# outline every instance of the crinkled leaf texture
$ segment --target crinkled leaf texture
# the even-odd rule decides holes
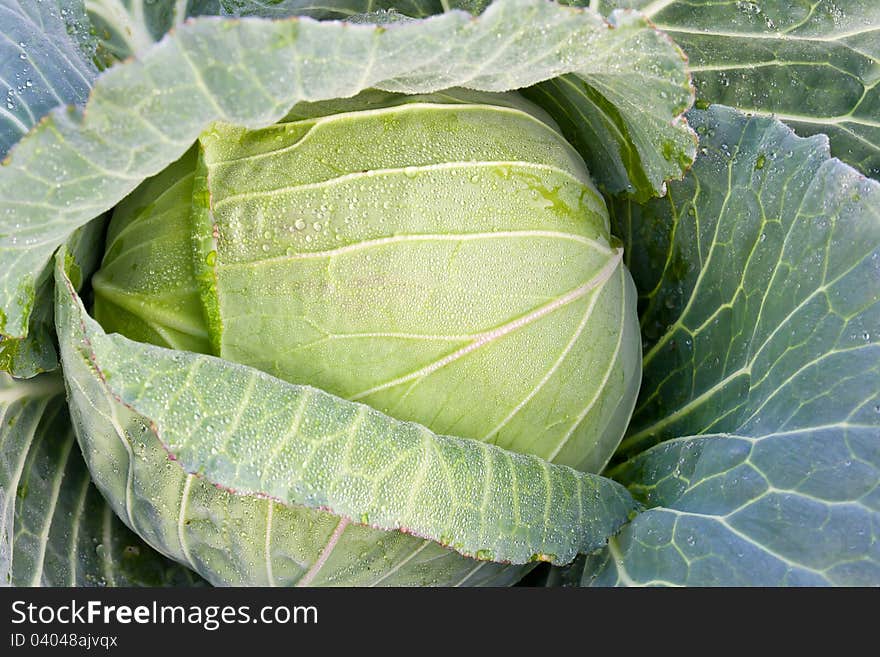
[[[384,16],[389,20],[399,17],[421,18],[443,12],[440,0],[302,0],[85,0],[85,5],[99,41],[104,59],[120,61],[130,56],[139,56],[171,29],[179,27],[188,18],[202,16],[285,18],[297,15],[323,20],[332,19],[344,20],[364,16],[380,19]]]
[[[216,584],[416,584],[501,583],[520,576],[522,569],[485,562],[524,563],[541,560],[562,564],[602,546],[636,507],[626,489],[610,480],[476,441],[437,435],[417,424],[401,421],[311,387],[290,384],[254,369],[217,358],[155,347],[105,333],[86,313],[63,270],[63,253],[56,265],[56,320],[75,427],[95,480],[128,525],[159,550],[187,564]],[[479,561],[467,559],[440,544]]]
[[[703,101],[723,103],[757,115],[775,115],[804,136],[826,133],[830,137],[832,154],[870,176],[880,179],[880,4],[875,0],[750,0],[743,2],[708,0],[600,0],[589,5],[605,14],[621,7],[642,10],[650,20],[677,42],[689,57],[699,98]]]
[[[77,227],[111,207],[145,179],[180,157],[210,121],[220,119],[254,128],[278,121],[297,101],[348,97],[369,86],[415,94],[456,86],[495,91],[525,87],[569,72],[631,79],[632,71],[654,66],[662,82],[633,86],[619,102],[636,107],[654,108],[665,89],[687,85],[681,53],[642,21],[630,20],[612,29],[594,12],[563,7],[540,0],[499,0],[477,19],[463,12],[451,12],[419,21],[405,21],[383,25],[356,25],[299,18],[284,20],[199,18],[177,28],[137,59],[111,68],[98,78],[86,110],[55,111],[13,149],[9,162],[0,171],[0,257],[5,265],[0,273],[0,330],[8,339],[24,337],[34,306],[34,296],[54,250]]]
[[[372,15],[379,19],[383,14],[392,20],[395,16],[419,18],[443,12],[440,0],[326,0],[319,2],[312,0],[85,0],[85,6],[99,45],[99,54],[105,62],[121,61],[131,56],[140,56],[156,41],[162,38],[169,30],[177,28],[188,18],[203,16],[284,18],[292,16],[306,16],[321,20],[334,19],[343,20],[365,15]]]
[[[631,428],[618,454],[631,457],[610,472],[651,508],[628,525],[603,553],[588,560],[583,583],[601,584],[746,585],[880,585],[880,348],[880,185],[829,156],[826,138],[799,138],[777,120],[750,117],[716,105],[709,111],[693,111],[689,118],[702,136],[701,155],[686,180],[671,186],[669,198],[640,206],[622,201],[612,206],[620,234],[626,235],[631,269],[642,294],[642,323],[646,346],[644,381]]]
[[[619,47],[593,51],[594,60],[603,59],[607,65],[604,74],[594,62],[594,75],[567,75],[538,85],[527,92],[534,101],[544,105],[564,128],[567,137],[580,151],[600,185],[613,193],[624,191],[643,198],[662,194],[667,179],[680,179],[695,157],[695,137],[681,116],[693,101],[693,90],[681,67],[682,57],[660,31],[646,29],[634,32],[628,29],[621,31]],[[144,0],[89,0],[87,6],[100,34],[107,33],[106,49],[119,59],[147,50],[151,42],[188,16],[208,15],[282,17],[301,15],[323,20],[330,19],[382,23],[421,18],[457,8],[477,15],[492,3],[480,0],[454,0],[442,3],[437,0],[339,0],[317,3],[307,0],[283,0],[271,2],[256,0],[195,0],[188,3],[152,2],[144,4]],[[608,18],[616,28],[629,22],[649,27],[635,12],[619,12]],[[656,58],[633,58],[633,50],[667,54]],[[643,97],[647,84],[653,97],[649,103],[629,101]],[[588,2],[560,3],[586,7]]]
[[[640,201],[665,194],[667,180],[680,180],[696,156],[696,138],[683,115],[694,101],[694,92],[689,75],[684,77],[674,75],[679,62],[686,58],[665,33],[655,30],[618,30],[624,26],[654,27],[640,14],[630,11],[614,11],[608,16],[609,24],[617,28],[610,33],[621,41],[618,47],[592,53],[593,57],[607,64],[589,71],[580,70],[542,82],[524,91],[524,95],[547,110],[559,124],[568,140],[579,150],[599,186],[611,194],[625,193]],[[489,0],[450,0],[450,6],[478,14],[490,5]],[[663,53],[671,47],[676,55],[667,57],[633,58],[633,52]],[[648,88],[652,96],[650,103],[631,102]],[[595,8],[587,0],[560,3]]]
[[[124,526],[92,483],[75,438],[67,410],[62,379],[57,375],[44,375],[28,381],[18,381],[0,372],[0,585],[27,586],[95,586],[192,585],[202,582],[192,572],[160,556]]]
[[[6,87],[6,97],[0,104],[0,158],[51,110],[60,105],[81,104],[85,102],[98,71],[92,62],[95,46],[81,0],[49,0],[37,3],[20,0],[0,0],[0,79]],[[0,321],[0,369],[17,377],[31,377],[39,373],[54,370],[58,363],[53,340],[52,301],[52,277],[47,270],[28,280],[20,282],[23,310],[30,313],[26,337],[22,339],[4,338]],[[17,213],[7,208],[0,240],[16,245],[22,222]]]

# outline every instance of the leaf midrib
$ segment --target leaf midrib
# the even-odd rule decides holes
[[[241,192],[237,194],[229,194],[218,200],[212,200],[211,206],[215,213],[224,206],[237,201],[257,199],[295,192],[324,189],[329,186],[340,185],[350,182],[385,176],[404,176],[408,178],[415,174],[462,169],[486,169],[500,167],[508,167],[518,169],[533,169],[542,173],[561,177],[569,180],[578,186],[587,189],[598,199],[600,198],[588,181],[577,176],[571,172],[553,165],[517,160],[464,160],[460,161],[447,161],[438,163],[395,167],[376,168],[334,176],[315,182],[293,184],[262,191]]]

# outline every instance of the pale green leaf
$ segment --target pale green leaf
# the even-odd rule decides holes
[[[203,16],[284,18],[297,15],[323,20],[333,19],[342,20],[373,12],[379,18],[379,12],[388,12],[389,17],[397,11],[402,16],[419,18],[442,12],[439,0],[323,0],[319,2],[312,0],[85,0],[85,6],[101,47],[100,54],[106,63],[123,60],[130,56],[139,56],[169,31],[178,27],[188,18]]]
[[[560,76],[525,90],[524,95],[546,109],[560,125],[567,139],[581,152],[592,174],[604,190],[612,194],[625,193],[641,200],[665,194],[666,181],[680,179],[692,163],[696,154],[696,138],[682,115],[693,103],[693,92],[689,77],[675,77],[682,55],[665,34],[653,29],[631,31],[618,29],[623,25],[653,28],[639,14],[616,12],[608,19],[617,29],[611,32],[621,40],[620,47],[594,53],[595,57],[606,62],[611,75],[602,70]],[[642,104],[635,99],[646,92],[652,95],[651,104]],[[633,57],[634,52],[654,53],[651,57]],[[656,54],[665,51],[667,56],[661,57]]]
[[[117,206],[107,237],[107,255],[92,282],[95,293],[94,317],[106,331],[173,349],[202,352],[256,368],[292,383],[306,384],[428,427],[434,432],[479,440],[590,472],[602,470],[623,435],[638,390],[641,358],[634,286],[611,242],[607,211],[579,157],[535,106],[518,97],[453,90],[429,96],[396,96],[374,92],[346,100],[294,108],[301,113],[351,106],[349,111],[251,131],[217,123],[199,139],[198,168],[194,151],[144,184]],[[429,206],[415,201],[431,197]]]
[[[307,578],[328,544],[331,550],[349,522],[426,537],[477,559],[521,563],[542,559],[561,564],[598,547],[624,522],[633,505],[625,489],[607,479],[475,441],[436,435],[419,425],[397,420],[365,406],[337,398],[314,388],[289,384],[254,369],[216,358],[136,343],[117,335],[108,335],[87,315],[63,275],[59,259],[56,312],[66,380],[71,387],[75,423],[84,442],[89,443],[91,469],[111,499],[123,505],[122,516],[151,543],[167,541],[167,522],[177,522],[179,555],[212,581],[238,581],[213,567],[205,549],[183,547],[179,487],[187,472],[198,474],[206,504],[215,504],[220,519],[236,514],[225,493],[203,485],[207,483],[236,494],[248,504],[273,499],[289,515],[316,509],[330,510],[337,518],[322,513],[318,526],[288,532],[286,549],[298,552],[301,571],[287,572],[287,579]],[[93,463],[113,451],[103,445],[124,442],[127,464]],[[144,487],[151,490],[152,509],[136,509],[135,493]],[[171,472],[163,474],[157,442],[183,467],[165,461]],[[137,430],[119,418],[134,413],[144,418]],[[173,477],[173,482],[157,493],[160,477]],[[156,498],[165,496],[172,506],[157,505]],[[353,561],[345,567],[360,570],[367,566]],[[225,552],[235,552],[237,541],[226,544]]]
[[[639,14],[632,12],[612,12],[608,19],[612,26],[633,25],[652,28],[634,32],[622,31],[617,33],[622,42],[620,47],[592,53],[595,58],[606,60],[612,76],[600,69],[590,72],[580,71],[543,82],[522,93],[546,109],[560,125],[567,139],[580,151],[597,183],[610,194],[625,193],[641,200],[665,194],[666,181],[681,178],[694,160],[697,142],[682,115],[694,103],[690,76],[676,76],[683,55],[664,33],[655,29]],[[485,10],[490,4],[489,0],[451,0],[447,5],[477,14]],[[587,0],[560,4],[595,8]],[[647,92],[652,96],[650,104],[635,100]],[[653,54],[649,57],[639,56],[644,52]]]

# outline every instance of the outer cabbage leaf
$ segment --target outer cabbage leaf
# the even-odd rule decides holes
[[[642,325],[647,344],[643,387],[631,428],[619,454],[632,457],[610,472],[653,509],[638,516],[585,570],[584,583],[615,584],[759,585],[880,584],[880,362],[880,185],[829,156],[825,137],[798,138],[778,120],[749,117],[716,105],[689,115],[702,137],[701,154],[687,179],[670,187],[669,198],[640,206],[619,201],[613,207],[619,231],[625,235],[633,274],[642,292]]]
[[[417,577],[417,583],[456,583],[476,565],[437,545],[427,552],[437,563],[416,572],[400,571],[425,544],[414,537],[426,537],[476,559],[518,564],[541,560],[562,564],[599,547],[624,523],[635,505],[623,487],[607,479],[475,441],[436,435],[419,425],[398,420],[308,386],[290,384],[248,367],[208,356],[165,349],[106,334],[84,310],[63,270],[63,256],[56,266],[56,318],[74,423],[95,480],[127,523],[155,547],[186,563],[215,583],[270,582],[313,583],[331,553],[339,562],[321,575],[334,583],[354,583],[352,577]],[[186,521],[195,485],[198,503],[209,507],[210,526]],[[237,522],[253,523],[253,505],[272,509],[260,533],[252,526],[236,527],[237,539],[227,535]],[[372,559],[351,554],[363,548],[365,536],[377,544]],[[401,530],[400,537],[386,538],[377,529]],[[341,541],[352,520],[359,524]],[[485,575],[504,570],[494,565]]]
[[[682,116],[695,100],[689,76],[675,78],[677,60],[685,57],[665,34],[655,29],[635,33],[619,32],[621,47],[594,52],[593,56],[606,62],[605,70],[581,71],[542,82],[525,91],[524,95],[547,110],[560,125],[567,139],[580,151],[597,183],[607,192],[614,194],[623,192],[639,200],[665,195],[666,181],[681,178],[692,163],[696,154],[696,137]],[[632,25],[654,27],[636,12],[619,11],[610,13],[609,21],[612,26]],[[475,13],[483,12],[490,4],[489,0],[452,0],[446,5]],[[678,51],[676,57],[632,58],[633,50],[662,51],[665,44]],[[652,103],[631,102],[647,89],[652,91]],[[582,0],[560,4],[595,8],[592,3]]]
[[[439,0],[326,0],[319,2],[312,0],[85,0],[85,6],[100,44],[100,54],[105,63],[123,60],[130,56],[139,56],[169,31],[180,26],[187,18],[212,15],[230,17],[247,17],[284,18],[297,15],[323,20],[330,19],[345,19],[372,12],[399,12],[403,16],[418,18],[442,12]]]
[[[385,11],[396,12],[409,17],[420,18],[441,12],[443,8],[443,0],[324,0],[319,2],[315,0],[197,0],[193,5],[217,6],[216,13],[235,16],[258,15],[276,17],[295,15],[306,15],[321,19],[345,19],[353,16]]]
[[[5,88],[5,98],[0,101],[0,158],[50,110],[59,105],[84,103],[98,70],[90,59],[95,50],[81,1],[55,0],[36,2],[25,0],[0,0],[0,80]]]
[[[567,139],[580,151],[597,183],[610,194],[625,193],[640,201],[666,193],[666,181],[680,179],[693,162],[696,154],[696,137],[682,114],[693,104],[694,94],[689,77],[676,79],[672,73],[677,67],[677,57],[668,59],[632,60],[631,52],[644,48],[653,51],[673,43],[659,30],[628,34],[614,31],[623,40],[621,47],[595,53],[596,57],[605,60],[609,71],[582,72],[557,77],[525,90],[524,95],[546,109],[560,125]],[[652,27],[640,14],[616,11],[608,20],[616,27],[627,25]],[[647,111],[641,103],[630,103],[647,89],[652,89],[652,102]]]
[[[30,378],[40,373],[54,370],[58,365],[58,358],[55,346],[53,306],[52,302],[54,285],[52,277],[44,273],[36,286],[34,310],[30,318],[27,337],[19,339],[0,337],[0,370],[21,378]],[[99,262],[103,240],[104,218],[99,217],[73,233],[66,242],[69,263],[77,290],[95,270]]]
[[[660,73],[674,85],[684,79],[683,63],[673,45],[650,38],[641,41],[651,47],[632,50],[638,35],[654,32],[634,22],[610,31],[597,14],[535,0],[500,0],[478,18],[456,11],[423,20],[378,26],[322,23],[303,18],[284,21],[197,19],[178,28],[138,59],[108,70],[99,78],[86,111],[57,111],[17,145],[0,175],[0,254],[5,266],[0,275],[0,333],[22,338],[33,307],[33,297],[52,252],[74,228],[114,205],[141,181],[178,159],[210,121],[219,119],[252,127],[269,125],[282,117],[296,101],[346,97],[370,86],[409,93],[430,91],[457,85],[493,91],[522,87],[571,71],[626,75],[630,65],[658,61],[670,63]],[[626,55],[597,58],[597,53],[610,52],[629,41],[624,32],[633,37]],[[632,103],[650,108],[652,101],[641,87]],[[626,57],[628,68],[622,72],[618,64]]]
[[[613,474],[653,507],[639,516],[609,543],[609,548],[588,559],[582,583],[593,585],[786,586],[880,586],[880,546],[877,529],[880,518],[880,451],[876,426],[840,423],[836,426],[773,432],[757,436],[722,434],[689,437],[665,442],[621,466]]]
[[[7,374],[0,374],[0,584],[19,586],[92,586],[191,585],[202,581],[192,572],[161,557],[122,524],[90,480],[89,474],[75,440],[64,397],[64,387],[60,376],[45,375],[26,382],[13,380]]]
[[[52,109],[59,105],[84,103],[98,72],[93,62],[95,45],[82,4],[75,0],[50,0],[38,3],[15,0],[0,0],[0,79],[6,87],[6,99],[0,106],[0,157]],[[22,285],[25,303],[22,309],[30,313],[27,336],[4,336],[0,327],[0,370],[18,377],[29,377],[56,368],[57,360],[53,338],[52,299],[52,278],[47,270]],[[8,210],[1,240],[17,245],[21,222],[12,210]],[[85,244],[85,250],[76,245],[71,251],[81,258],[91,250],[91,244]],[[77,237],[77,243],[91,241],[93,233]]]
[[[880,4],[874,0],[756,0],[719,2],[715,0],[599,0],[589,5],[604,13],[623,7],[638,9],[679,44],[688,55],[699,98],[704,102],[719,102],[756,115],[775,115],[804,136],[822,133],[830,137],[832,154],[874,178],[880,178]]]

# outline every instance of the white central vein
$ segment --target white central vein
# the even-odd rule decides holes
[[[181,493],[181,498],[177,524],[177,529],[178,539],[181,551],[189,564],[193,569],[197,569],[195,561],[191,558],[186,539],[186,532],[185,528],[186,524],[186,508],[188,503],[192,482],[196,475],[189,474],[186,478],[184,486]]]
[[[27,445],[27,449],[20,449],[18,462],[7,482],[5,495],[0,498],[3,505],[0,511],[0,530],[8,535],[3,539],[8,547],[8,554],[4,557],[10,566],[13,562],[15,542],[14,538],[15,504],[17,497],[16,493],[22,475],[25,469],[31,449],[34,434],[30,433],[32,437]],[[4,424],[9,407],[8,405],[0,405],[0,427]]]
[[[608,542],[608,547],[609,553],[615,565],[619,581],[626,587],[631,587],[640,586],[640,584],[631,579],[625,567],[625,560],[618,547],[616,537],[612,536]]]
[[[412,242],[440,242],[444,241],[459,242],[492,239],[529,238],[544,238],[570,240],[584,244],[604,254],[611,254],[615,251],[605,243],[579,235],[556,231],[528,230],[519,231],[498,231],[479,233],[419,234],[403,234],[361,241],[336,248],[321,251],[301,252],[269,258],[263,258],[255,262],[248,261],[218,264],[217,269],[225,269],[299,260],[320,259],[339,256],[376,247]]]
[[[125,497],[125,506],[126,512],[129,522],[129,526],[133,531],[136,527],[132,510],[132,502],[131,497],[134,475],[133,471],[135,459],[131,446],[126,437],[126,433],[118,418],[114,401],[108,397],[110,412],[109,416],[106,416],[111,423],[127,455],[128,462],[127,467]]]
[[[273,587],[277,586],[272,565],[272,557],[271,544],[273,520],[274,501],[270,499],[267,502],[267,516],[265,538],[264,550],[267,578],[268,585]]]
[[[399,167],[378,168],[348,173],[320,181],[287,185],[266,190],[241,192],[227,195],[215,201],[212,206],[215,212],[232,203],[239,201],[257,199],[311,190],[319,190],[353,181],[389,176],[461,169],[489,169],[501,167],[515,167],[519,169],[528,169],[550,174],[564,178],[581,187],[588,185],[587,181],[571,172],[553,165],[543,164],[517,160],[487,160],[485,161],[454,161]]]
[[[427,376],[486,345],[490,344],[511,333],[584,296],[607,281],[620,262],[623,250],[617,249],[603,268],[584,284],[547,304],[492,330],[477,334],[471,343],[440,359],[414,372],[353,395],[350,399],[356,401],[379,391]]]
[[[33,577],[30,586],[39,586],[42,579],[46,553],[62,484],[65,476],[68,463],[75,438],[71,436],[67,440],[54,477],[52,481],[49,502],[45,511],[45,522],[38,538],[38,551],[33,570]]]
[[[878,31],[878,28],[871,27],[864,29],[858,29],[848,32],[835,32],[830,36],[823,36],[804,34],[792,34],[785,32],[773,32],[769,33],[753,32],[741,32],[719,29],[694,29],[679,25],[668,24],[657,26],[669,33],[678,33],[711,37],[741,39],[749,41],[765,40],[828,43],[849,46],[843,40],[849,37],[855,37]]]
[[[646,16],[651,17],[676,2],[678,0],[656,0],[640,10]]]
[[[89,477],[85,475],[82,482],[80,495],[78,496],[73,513],[73,518],[77,519],[72,523],[70,531],[68,557],[69,575],[68,586],[76,586],[78,583],[78,557],[79,535],[83,517],[83,512],[88,494],[91,481]]]
[[[520,120],[529,121],[539,128],[550,133],[558,139],[556,132],[542,120],[516,108],[482,103],[461,104],[455,96],[438,92],[435,96],[450,98],[452,103],[420,101],[387,107],[351,110],[320,117],[301,118],[293,123],[313,123],[312,127],[297,142],[266,151],[242,156],[212,160],[210,166],[214,167],[275,157],[280,154],[300,149],[306,144],[314,140],[313,135],[316,130],[328,125],[349,121],[354,117],[361,118],[380,117],[389,113],[404,114],[420,112],[426,109],[436,109],[445,110],[453,108],[456,113],[470,112],[479,112],[488,109],[497,114],[509,114]],[[482,160],[458,162],[466,164],[483,164]],[[499,163],[513,162],[517,164],[535,164],[517,160],[505,161]],[[275,124],[274,128],[286,129],[283,124]],[[422,166],[434,166],[446,164],[441,162]],[[351,16],[356,12],[350,12]]]
[[[564,348],[553,364],[541,379],[523,399],[512,409],[510,413],[485,435],[482,440],[487,441],[505,426],[539,393],[560,367],[580,337],[593,311],[599,296],[595,295],[591,300],[579,324]],[[552,457],[547,459],[552,461]]]
[[[116,586],[112,556],[113,554],[113,547],[112,524],[115,517],[109,504],[104,505],[102,528],[102,569],[106,586],[112,587]]]
[[[339,522],[321,553],[316,561],[308,571],[304,575],[297,584],[298,587],[304,587],[309,585],[320,571],[333,551],[350,522],[348,518],[342,517]]]
[[[472,578],[472,576],[490,562],[488,561],[481,561],[473,568],[461,579],[457,583],[452,586],[457,587],[462,587],[465,583],[467,581]]]

